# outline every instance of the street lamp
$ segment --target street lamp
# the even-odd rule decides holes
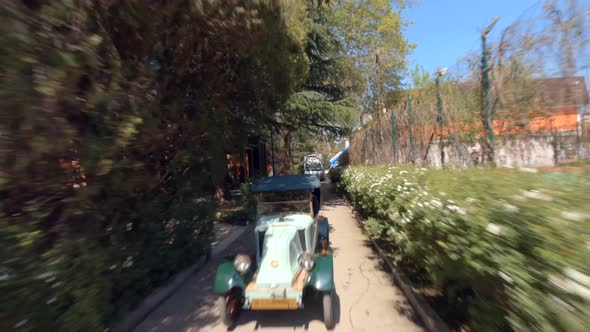
[[[442,106],[442,102],[440,94],[440,78],[447,73],[447,68],[439,68],[435,73],[436,92],[437,104],[437,121],[439,129],[439,146],[441,158],[441,167],[444,167],[445,158],[442,132],[443,134],[443,119]]]

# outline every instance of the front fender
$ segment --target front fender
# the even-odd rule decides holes
[[[242,275],[238,272],[234,268],[232,260],[225,259],[218,267],[216,273],[214,283],[213,292],[216,294],[224,294],[236,287],[244,289],[251,278],[252,274],[249,270],[245,275]],[[253,270],[252,266],[250,270]]]
[[[328,255],[324,256],[320,255],[316,255],[314,268],[310,271],[310,277],[305,286],[310,286],[320,291],[329,291],[334,290],[333,267],[333,255]]]

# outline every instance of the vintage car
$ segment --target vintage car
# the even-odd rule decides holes
[[[234,256],[226,257],[217,268],[214,284],[214,292],[220,296],[217,303],[220,315],[224,323],[230,327],[235,323],[236,316],[240,309],[255,310],[293,310],[303,308],[305,301],[317,300],[321,298],[323,309],[323,320],[328,329],[335,327],[333,301],[334,295],[333,258],[329,243],[329,225],[327,219],[318,215],[320,183],[315,175],[291,175],[261,178],[252,185],[252,192],[256,194],[257,210],[255,228],[256,253],[240,253]]]

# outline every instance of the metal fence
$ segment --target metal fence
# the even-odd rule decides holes
[[[590,6],[579,1],[564,1],[553,0],[539,2],[525,11],[516,21],[504,26],[494,21],[478,35],[474,26],[474,43],[478,47],[456,63],[434,74],[434,78],[406,89],[401,93],[392,93],[384,108],[366,112],[369,120],[351,136],[350,164],[412,163],[435,166],[445,165],[462,166],[489,162],[509,166],[548,166],[563,162],[588,158],[590,153],[590,112],[587,83],[590,71],[587,59],[590,58],[587,14]]]

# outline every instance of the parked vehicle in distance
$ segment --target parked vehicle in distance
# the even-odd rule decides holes
[[[325,168],[324,168],[322,155],[316,154],[312,154],[304,157],[304,174],[308,174],[317,176],[320,181],[325,181]]]
[[[329,225],[327,219],[317,215],[319,208],[319,193],[320,183],[314,175],[290,175],[261,178],[252,185],[252,192],[256,194],[257,206],[255,230],[256,253],[240,253],[232,257],[226,257],[217,268],[214,284],[214,293],[220,295],[217,304],[221,317],[226,326],[233,327],[239,310],[294,310],[303,308],[305,301],[321,298],[324,324],[329,329],[335,327],[333,301],[334,296],[333,257],[329,244]]]

